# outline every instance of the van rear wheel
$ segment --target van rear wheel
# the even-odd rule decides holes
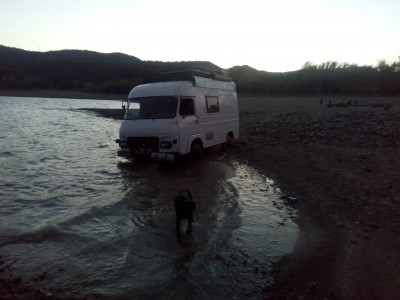
[[[199,160],[203,159],[203,151],[202,146],[196,143],[191,145],[190,154],[190,158],[192,161],[195,160]]]

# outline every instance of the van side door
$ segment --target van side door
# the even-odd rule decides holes
[[[187,153],[190,149],[189,141],[192,136],[199,133],[198,125],[198,121],[196,116],[195,105],[195,101],[194,97],[181,97],[180,101],[178,121],[179,134],[180,152],[183,153]]]

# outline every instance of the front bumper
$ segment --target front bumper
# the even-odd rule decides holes
[[[118,151],[118,157],[128,158],[132,158],[137,157],[141,155],[150,156],[153,160],[158,161],[162,161],[175,162],[175,155],[171,153],[167,153],[153,152],[149,154],[150,153],[139,153],[141,152],[133,153],[132,151],[126,150],[122,150]]]

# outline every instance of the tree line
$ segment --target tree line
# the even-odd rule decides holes
[[[299,71],[280,73],[272,73],[255,70],[247,66],[237,67],[230,68],[230,74],[236,80],[238,92],[251,95],[260,95],[400,95],[400,56],[397,62],[389,63],[381,59],[376,66],[359,66],[355,64],[341,63],[334,61],[329,61],[318,65],[311,62],[306,62]]]
[[[103,54],[91,51],[69,50],[42,52],[27,51],[10,47],[0,46],[0,89],[5,90],[32,89],[45,89],[74,90],[105,93],[116,93],[127,94],[132,87],[142,83],[144,79],[157,72],[172,71],[190,68],[194,65],[214,69],[220,69],[216,65],[209,62],[199,61],[175,62],[143,61],[135,57],[120,53]],[[400,56],[397,62],[388,63],[384,60],[378,61],[377,66],[359,66],[355,64],[341,63],[334,61],[329,61],[318,65],[307,61],[300,70],[282,73],[259,71],[247,66],[236,66],[229,69],[229,73],[236,85],[239,93],[250,95],[394,95],[400,94]]]

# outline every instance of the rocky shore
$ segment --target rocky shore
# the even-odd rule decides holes
[[[244,135],[262,139],[262,143],[271,145],[279,143],[301,144],[318,143],[327,145],[361,147],[396,147],[400,146],[400,120],[398,112],[387,110],[387,111],[375,109],[375,111],[362,112],[358,111],[354,111],[346,114],[337,112],[333,112],[331,115],[315,116],[311,116],[305,113],[291,113],[277,116],[269,121],[260,121],[256,124],[244,130]]]
[[[299,199],[295,204],[298,210],[297,222],[302,229],[294,251],[274,265],[274,282],[265,288],[265,299],[400,299],[400,186],[397,182],[400,174],[400,99],[359,98],[358,106],[338,107],[326,105],[328,100],[313,98],[242,98],[240,102],[241,136],[233,151],[234,155],[254,166],[276,180],[288,193]]]

